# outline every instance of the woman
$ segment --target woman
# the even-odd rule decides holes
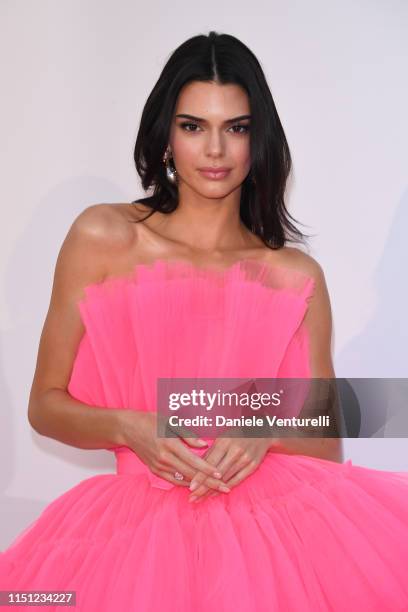
[[[408,591],[404,569],[408,556],[408,474],[367,469],[344,461],[339,438],[231,438],[162,437],[157,434],[157,380],[164,378],[334,378],[331,356],[331,311],[323,270],[311,256],[285,243],[303,238],[284,206],[284,189],[292,165],[288,145],[262,69],[252,52],[235,37],[213,33],[189,39],[171,55],[144,108],[135,149],[135,162],[145,190],[153,188],[153,194],[133,204],[91,205],[74,220],[58,256],[50,305],[43,329],[29,404],[29,422],[38,433],[84,449],[107,449],[116,453],[117,473],[89,477],[52,502],[0,557],[0,588],[4,590],[75,591],[78,610],[192,611],[213,609],[226,612],[384,610],[408,610]]]

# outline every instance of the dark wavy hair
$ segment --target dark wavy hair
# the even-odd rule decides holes
[[[152,195],[136,200],[132,204],[139,202],[152,209],[144,220],[155,212],[170,213],[178,207],[178,187],[167,179],[166,172],[162,159],[168,144],[171,122],[179,93],[183,86],[192,81],[205,81],[223,84],[238,84],[247,92],[251,111],[250,145],[251,169],[241,186],[240,217],[246,227],[261,238],[265,245],[273,249],[281,248],[287,242],[304,242],[305,236],[290,220],[296,221],[288,212],[284,199],[286,184],[292,165],[288,143],[261,65],[250,49],[234,36],[211,31],[208,35],[197,35],[185,41],[171,54],[146,102],[142,114],[134,151],[134,160],[144,191],[153,189]]]

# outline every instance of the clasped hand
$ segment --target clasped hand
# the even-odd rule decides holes
[[[184,442],[194,447],[201,446],[195,437],[158,438],[156,434],[157,422],[157,414],[153,412],[118,411],[120,426],[119,446],[123,445],[132,449],[154,474],[178,486],[194,488],[192,497],[197,501],[211,495],[217,494],[221,491],[226,493],[257,469],[272,444],[272,440],[268,438],[251,438],[245,437],[217,438],[205,454],[200,457],[191,452]],[[184,476],[183,480],[175,479],[175,470]]]
[[[215,470],[220,473],[223,483],[229,488],[236,486],[257,469],[271,445],[271,439],[267,438],[258,438],[236,437],[234,438],[217,438],[205,455],[202,458],[213,465]],[[191,480],[190,487],[192,494],[188,500],[197,502],[207,497],[220,494],[208,487],[208,476],[201,471],[197,471]]]

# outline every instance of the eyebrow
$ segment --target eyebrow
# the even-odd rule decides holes
[[[177,113],[176,118],[185,118],[204,123],[204,124],[208,122],[203,118],[198,117],[188,114],[178,114]],[[232,123],[246,119],[250,119],[252,115],[246,114],[248,115],[241,115],[224,121],[225,124],[232,124]]]

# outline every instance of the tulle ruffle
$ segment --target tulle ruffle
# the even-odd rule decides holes
[[[188,502],[189,490],[184,487],[159,488],[152,472],[124,473],[99,475],[84,480],[49,504],[40,516],[0,556],[0,590],[75,590],[80,612],[209,612],[346,612],[390,612],[408,610],[408,584],[405,577],[408,558],[408,474],[380,471],[303,456],[268,452],[258,469],[230,492],[193,504]],[[309,340],[304,322],[315,279],[294,270],[245,259],[222,271],[160,260],[151,265],[139,265],[127,276],[89,285],[78,305],[85,330],[74,362],[68,390],[73,397],[91,406],[133,410],[156,410],[157,377],[240,378],[310,377]],[[124,446],[110,449],[122,454]],[[58,607],[38,607],[50,611]]]
[[[175,486],[170,492],[153,488],[145,475],[99,475],[84,480],[51,503],[34,523],[0,557],[0,590],[76,590],[78,609],[85,612],[109,612],[114,609],[143,612],[183,612],[217,610],[221,612],[268,612],[274,610],[307,612],[357,610],[364,612],[391,612],[408,609],[408,587],[406,579],[406,565],[408,552],[408,475],[401,473],[383,472],[353,465],[350,460],[342,464],[300,455],[288,455],[269,452],[257,470],[228,494],[221,494],[195,504],[188,502],[188,489]]]

